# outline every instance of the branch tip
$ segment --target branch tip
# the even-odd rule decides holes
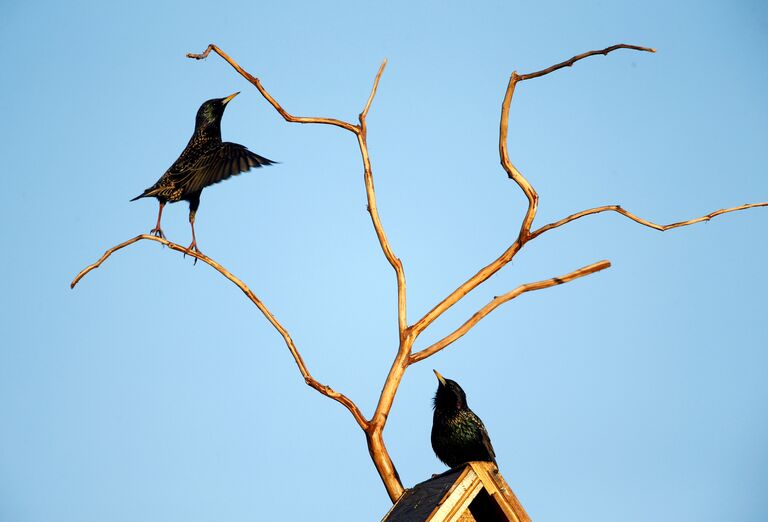
[[[359,115],[359,119],[362,129],[365,125],[365,119],[367,115],[378,88],[378,85],[385,68],[388,63],[386,57],[382,63],[375,77],[372,89],[368,99],[363,110]]]

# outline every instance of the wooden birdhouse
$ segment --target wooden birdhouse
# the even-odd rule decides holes
[[[405,491],[381,522],[494,522],[498,521],[531,522],[529,517],[506,482],[493,463],[485,462],[470,462],[465,465],[452,469],[447,472],[420,483]]]

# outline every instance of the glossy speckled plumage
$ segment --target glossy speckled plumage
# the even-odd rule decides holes
[[[167,203],[171,203],[183,200],[189,201],[190,213],[189,219],[192,227],[193,242],[189,247],[196,250],[196,243],[194,235],[194,221],[196,212],[199,206],[201,192],[205,187],[254,168],[275,163],[250,151],[245,147],[236,143],[222,142],[221,135],[221,121],[227,103],[239,93],[224,98],[214,99],[204,102],[197,112],[195,130],[186,147],[179,157],[157,182],[131,201],[145,197],[155,197],[161,204],[156,227],[150,232],[164,238],[160,225],[163,206]]]
[[[439,459],[451,468],[455,467],[470,461],[483,461],[496,463],[494,451],[486,429],[479,417],[468,407],[465,393],[458,383],[449,379],[444,379],[439,373],[434,371],[440,383],[434,398],[434,411],[431,438],[432,447]]]

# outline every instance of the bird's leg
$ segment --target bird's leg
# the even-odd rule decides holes
[[[157,220],[156,227],[151,230],[150,234],[160,238],[165,239],[165,236],[160,227],[162,213],[164,207],[166,203],[164,202],[160,202],[159,207],[159,211]]]
[[[192,242],[189,246],[187,250],[202,253],[197,247],[194,226],[196,212],[199,207],[200,201],[200,195],[201,191],[190,194],[189,199],[189,221],[191,226],[192,234]],[[194,265],[197,261],[197,258],[195,258]]]
[[[199,253],[202,253],[197,246],[196,241],[194,225],[196,210],[190,210],[189,221],[191,226],[192,236],[192,242],[187,249],[190,251],[195,251]],[[197,261],[197,258],[195,258],[194,265]]]

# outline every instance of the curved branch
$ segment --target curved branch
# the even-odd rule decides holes
[[[558,227],[585,216],[596,214],[608,211],[616,212],[640,224],[659,231],[665,231],[706,221],[723,214],[752,208],[768,206],[768,202],[762,202],[758,203],[746,204],[740,206],[729,208],[716,210],[706,215],[696,218],[664,225],[657,224],[639,217],[626,210],[618,205],[608,205],[585,210],[568,216],[562,219],[543,226],[531,233],[530,239],[537,237],[545,232]]]
[[[512,97],[514,93],[515,87],[520,78],[514,71],[510,77],[502,105],[502,109],[500,121],[499,142],[499,149],[500,161],[509,178],[513,180],[520,188],[524,193],[528,201],[528,207],[522,222],[520,231],[517,239],[522,243],[526,241],[531,227],[537,211],[538,203],[538,194],[530,183],[518,170],[512,163],[509,158],[508,147],[508,129],[509,111]]]
[[[369,429],[366,433],[369,450],[381,478],[392,501],[395,502],[403,492],[403,487],[398,474],[384,444],[383,431],[397,391],[407,365],[406,361],[411,352],[413,338],[409,334],[407,326],[406,299],[406,283],[403,265],[400,259],[396,257],[388,241],[378,213],[372,171],[367,143],[367,127],[366,118],[377,89],[382,73],[388,61],[384,60],[375,78],[371,93],[364,108],[359,117],[361,131],[357,136],[364,169],[364,179],[368,204],[367,209],[370,215],[379,243],[386,258],[395,271],[397,284],[397,295],[399,342],[398,350],[385,380],[376,408],[369,423]]]
[[[327,386],[320,383],[312,377],[292,339],[287,331],[257,296],[250,289],[246,284],[217,262],[201,253],[193,251],[162,238],[146,234],[142,234],[108,249],[98,260],[81,271],[74,279],[71,284],[72,289],[87,274],[98,267],[115,252],[141,240],[155,241],[164,245],[171,249],[191,256],[209,265],[238,287],[262,313],[283,338],[300,371],[305,383],[322,394],[340,403],[348,409],[363,430],[368,430],[368,422],[360,410],[351,399]]]
[[[593,50],[575,56],[565,61],[536,72],[526,74],[518,76],[518,81],[522,81],[537,78],[551,73],[555,71],[566,67],[570,67],[576,62],[591,56],[600,55],[604,56],[613,51],[620,49],[626,49],[646,52],[655,53],[657,49],[627,44],[617,44],[600,50]]]
[[[515,72],[511,74],[502,104],[499,135],[499,148],[500,162],[510,179],[514,180],[528,199],[528,206],[516,241],[497,259],[484,267],[441,301],[410,328],[417,336],[438,317],[469,293],[492,276],[512,260],[523,245],[541,232],[532,234],[530,230],[536,215],[538,204],[538,194],[530,183],[509,159],[508,144],[508,132],[509,110],[517,82],[540,77],[565,67],[572,66],[575,62],[594,55],[606,55],[614,50],[626,49],[649,52],[656,52],[652,48],[623,44],[619,44],[600,50],[589,51],[575,56],[565,61],[536,72],[520,75]]]
[[[202,54],[187,54],[189,58],[200,59],[206,58],[212,50],[226,61],[241,75],[254,85],[264,97],[288,122],[301,123],[313,123],[335,125],[351,132],[357,136],[364,169],[364,179],[367,201],[367,209],[370,215],[376,235],[386,259],[394,269],[396,276],[398,300],[398,325],[400,344],[397,354],[386,380],[377,408],[370,421],[366,421],[361,417],[356,419],[366,432],[372,458],[391,498],[394,502],[404,490],[384,445],[381,434],[395,393],[402,377],[403,362],[407,360],[412,342],[407,330],[405,273],[402,262],[394,253],[389,243],[378,213],[371,165],[367,142],[367,128],[366,119],[378,88],[379,82],[388,61],[384,60],[375,77],[371,92],[362,111],[359,115],[359,125],[354,125],[337,119],[297,117],[288,114],[274,98],[263,87],[258,79],[246,71],[230,57],[214,44],[210,44]]]
[[[498,307],[526,292],[539,290],[556,286],[593,273],[609,268],[611,264],[608,260],[603,260],[578,269],[562,276],[525,284],[519,286],[513,290],[500,296],[495,297],[462,325],[452,333],[428,347],[411,355],[407,364],[415,363],[433,355],[462,337],[481,320]]]
[[[228,63],[242,76],[257,88],[262,95],[277,111],[286,121],[294,123],[311,123],[332,125],[340,127],[356,134],[360,132],[360,128],[357,126],[344,121],[332,118],[314,117],[297,117],[290,114],[267,92],[261,84],[260,80],[246,71],[236,62],[218,47],[214,44],[209,44],[205,51],[199,54],[191,53],[187,53],[186,57],[198,60],[205,59],[212,50]]]
[[[383,253],[395,272],[397,284],[398,318],[399,338],[403,338],[407,327],[406,304],[406,286],[404,269],[401,261],[394,253],[389,243],[378,213],[372,170],[367,142],[367,115],[378,88],[379,82],[387,63],[385,58],[376,75],[370,95],[363,110],[359,116],[361,132],[357,134],[358,142],[364,169],[364,178],[367,200],[367,209],[371,217],[372,223]]]
[[[394,253],[389,243],[379,216],[376,200],[374,183],[365,134],[358,134],[358,141],[364,166],[364,178],[367,201],[367,209],[370,215],[381,248],[386,258],[395,271],[397,288],[398,316],[399,337],[402,338],[407,327],[406,304],[406,286],[404,269],[401,261]]]
[[[656,52],[652,48],[623,44],[619,44],[600,50],[595,50],[576,55],[568,60],[536,72],[520,75],[515,72],[511,74],[502,105],[502,111],[500,121],[499,144],[500,161],[509,178],[513,179],[524,193],[528,200],[528,207],[520,229],[519,238],[523,243],[530,239],[529,234],[538,208],[538,194],[530,183],[510,161],[508,151],[508,125],[510,104],[517,83],[523,81],[544,76],[565,67],[569,67],[578,61],[594,55],[606,55],[614,50],[626,49],[649,52]]]
[[[406,310],[405,277],[402,262],[395,255],[388,241],[378,214],[372,172],[367,143],[366,117],[374,99],[382,75],[387,64],[386,58],[382,63],[375,77],[371,92],[363,109],[359,116],[360,125],[354,125],[334,118],[296,117],[286,112],[282,107],[267,91],[261,84],[260,80],[242,68],[239,64],[212,42],[202,54],[188,53],[187,57],[199,60],[205,59],[212,50],[228,63],[242,76],[255,86],[266,100],[281,114],[286,121],[294,123],[311,123],[333,125],[340,127],[351,132],[357,136],[364,168],[364,177],[369,211],[378,240],[385,256],[395,271],[397,280],[398,298],[398,322],[401,339],[407,327]]]

